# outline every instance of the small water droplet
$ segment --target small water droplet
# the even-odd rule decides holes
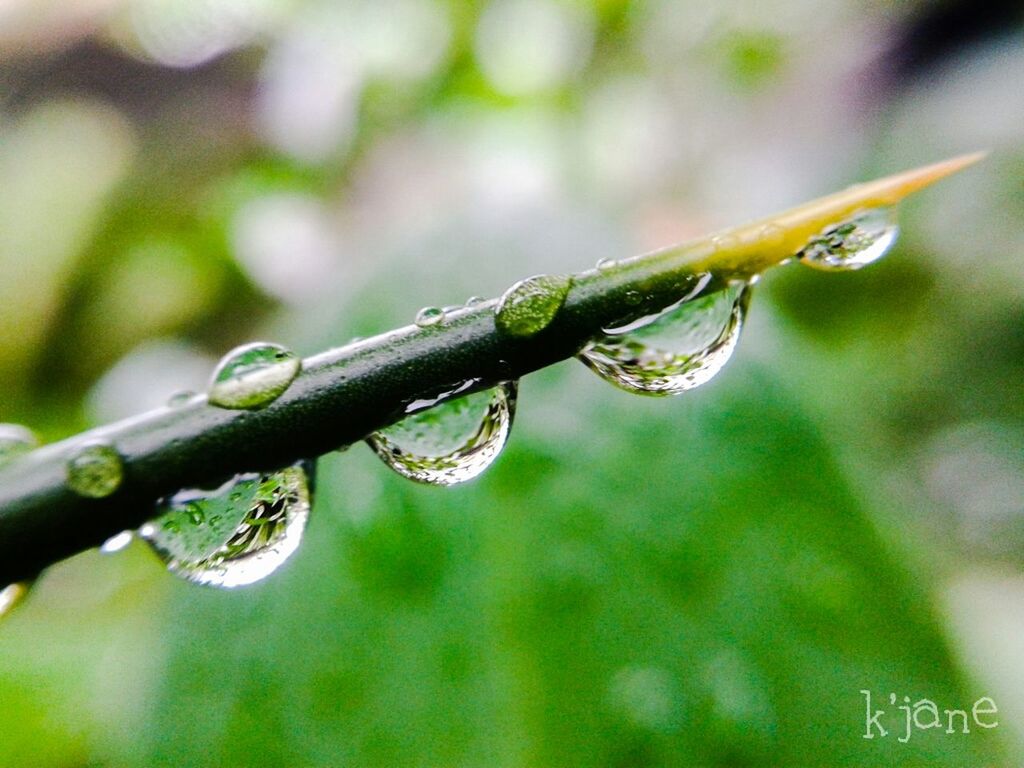
[[[69,459],[66,468],[68,486],[79,495],[90,498],[104,498],[114,493],[121,484],[124,476],[124,469],[121,457],[111,445],[104,443],[92,443],[82,447]]]
[[[0,465],[38,446],[38,441],[34,434],[28,429],[22,425],[5,423],[0,425]]]
[[[175,575],[194,583],[225,588],[231,588],[251,584],[264,578],[281,566],[298,548],[308,519],[311,502],[310,468],[298,464],[269,474],[250,473],[236,476],[216,490],[184,490],[160,502],[157,517],[139,529],[139,535],[148,542]]]
[[[876,261],[886,254],[895,242],[899,232],[895,217],[895,208],[883,207],[861,212],[847,220],[828,227],[811,239],[798,255],[798,259],[809,266],[824,270],[856,270]]]
[[[31,586],[31,582],[16,582],[0,589],[0,619],[8,614],[19,604],[23,601]]]
[[[472,308],[480,305],[486,302],[486,298],[479,296],[471,296],[466,300],[465,305],[468,308]]]
[[[759,232],[759,238],[762,243],[767,246],[774,247],[781,245],[785,237],[785,231],[780,225],[773,223],[768,223],[761,228]]]
[[[172,408],[176,408],[182,406],[194,397],[196,393],[190,390],[182,390],[171,395],[167,401],[167,407]]]
[[[617,262],[613,259],[609,258],[600,258],[596,263],[596,269],[603,271],[608,270],[616,266]]]
[[[678,394],[701,385],[716,375],[730,358],[737,344],[752,290],[747,283],[738,283],[723,290],[692,299],[676,302],[655,315],[650,315],[618,328],[605,329],[605,333],[587,344],[578,356],[582,361],[604,379],[630,392],[652,395]]]
[[[222,358],[212,376],[208,397],[210,404],[227,409],[258,409],[267,406],[285,392],[298,374],[301,367],[301,361],[293,352],[279,345],[262,342],[256,342],[237,347]]]
[[[110,554],[121,551],[129,545],[133,538],[133,533],[126,530],[114,535],[108,539],[99,547],[99,551],[104,554]]]
[[[421,328],[428,328],[439,324],[443,322],[446,315],[444,309],[437,307],[431,306],[420,309],[416,316],[414,321],[417,326]]]
[[[396,424],[374,433],[367,438],[368,444],[385,463],[401,475],[420,482],[439,485],[450,485],[474,478],[494,462],[506,442],[514,415],[517,387],[515,382],[505,382],[491,389],[449,399],[412,414]]]
[[[517,337],[529,337],[546,328],[554,319],[564,302],[571,286],[571,278],[563,275],[539,275],[519,281],[506,290],[495,309],[495,322],[499,331],[507,335]]]
[[[711,238],[712,245],[716,251],[727,251],[735,249],[739,244],[739,239],[735,234],[724,234],[716,235]]]

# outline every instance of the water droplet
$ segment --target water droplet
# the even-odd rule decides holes
[[[38,446],[38,440],[30,430],[20,425],[4,423],[0,425],[0,465]]]
[[[498,330],[510,336],[519,337],[529,337],[541,331],[549,325],[563,305],[571,285],[571,278],[563,275],[539,275],[522,280],[511,286],[502,296],[496,308],[495,322]]]
[[[445,318],[445,311],[438,307],[431,306],[420,309],[416,316],[414,321],[417,326],[421,328],[428,328],[439,324],[443,322]]]
[[[588,343],[579,354],[580,359],[604,379],[628,391],[652,395],[678,394],[701,385],[716,375],[730,358],[739,338],[751,291],[747,283],[738,283],[725,289],[694,299],[686,298],[653,315],[646,316],[621,327],[605,330],[604,334]]]
[[[466,300],[465,305],[468,308],[472,308],[483,304],[487,300],[483,297],[477,296],[473,295],[475,296],[471,296]]]
[[[864,211],[841,223],[827,227],[818,235],[812,238],[798,255],[801,261],[809,266],[824,270],[853,270],[862,268],[884,256],[896,241],[898,234],[894,208],[884,207]]]
[[[596,269],[603,271],[608,270],[616,266],[617,262],[613,259],[607,258],[600,258],[596,263]]]
[[[0,618],[4,617],[12,611],[17,605],[23,601],[31,586],[31,582],[17,582],[0,589]]]
[[[148,542],[175,575],[194,583],[226,588],[248,585],[265,578],[282,564],[297,550],[308,519],[311,503],[310,474],[302,463],[271,473],[238,475],[216,490],[183,490],[160,502],[157,517],[139,529],[139,535]]]
[[[267,406],[281,395],[297,376],[301,367],[301,360],[291,351],[278,345],[262,342],[255,342],[235,348],[222,359],[213,373],[208,396],[210,404],[227,409],[258,409]]]
[[[714,248],[717,252],[728,251],[735,249],[739,244],[739,240],[737,236],[733,234],[728,233],[712,236],[711,241]]]
[[[109,538],[99,547],[99,551],[104,554],[110,554],[121,551],[129,545],[133,538],[133,532],[125,530]]]
[[[68,486],[79,495],[90,498],[104,498],[114,493],[121,484],[124,474],[124,469],[121,457],[111,445],[104,443],[92,443],[81,448],[69,459],[66,468]]]
[[[768,223],[761,228],[758,234],[760,240],[764,245],[772,247],[778,246],[782,244],[785,238],[785,231],[780,225],[773,223]]]
[[[167,407],[172,408],[176,408],[182,406],[194,397],[196,393],[190,390],[182,390],[171,395],[167,401]]]
[[[494,462],[506,442],[514,415],[517,387],[515,382],[506,382],[489,390],[456,397],[450,396],[466,387],[456,388],[444,402],[421,401],[413,406],[423,408],[395,424],[369,436],[366,441],[382,460],[401,475],[420,482],[441,485],[450,485],[474,478]]]

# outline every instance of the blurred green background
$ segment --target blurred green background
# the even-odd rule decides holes
[[[140,542],[113,556],[89,551],[45,572],[24,605],[0,622],[0,766],[574,766],[1016,764],[1024,757],[1024,35],[1020,3],[778,1],[457,0],[3,0],[0,13],[0,421],[28,424],[47,441],[160,404],[176,389],[203,387],[214,361],[233,344],[266,337],[306,354],[409,322],[420,305],[458,303],[536,272],[581,269],[773,212],[860,180],[985,147],[991,158],[904,205],[901,240],[887,260],[861,272],[832,276],[793,266],[765,276],[734,361],[710,385],[678,398],[651,400],[619,392],[570,361],[523,380],[515,429],[505,453],[481,479],[454,489],[418,487],[387,470],[363,445],[321,460],[315,509],[301,551],[266,583],[229,593],[178,582]],[[999,728],[865,740],[864,689],[960,709],[987,695],[999,704]]]

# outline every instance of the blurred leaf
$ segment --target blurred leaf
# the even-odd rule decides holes
[[[109,194],[123,176],[135,144],[130,127],[116,110],[94,103],[66,100],[41,104],[14,123],[0,125],[0,273],[0,376],[5,382],[3,401],[13,401],[30,365],[41,350],[39,342],[45,338],[73,269],[75,259],[88,242]],[[0,402],[6,410],[12,402]]]
[[[360,447],[325,462],[315,517],[297,562],[277,579],[240,595],[181,589],[164,687],[147,730],[147,760],[181,765],[226,763],[243,753],[247,764],[470,765],[807,765],[872,765],[921,762],[952,767],[980,761],[997,747],[989,732],[962,739],[921,731],[908,743],[863,740],[863,689],[928,697],[947,707],[969,705],[918,579],[891,561],[814,429],[765,373],[746,364],[709,392],[667,403],[608,393],[588,405],[560,387],[561,425],[541,410],[531,418],[529,394],[508,452],[479,483],[448,491],[419,487],[391,475]]]

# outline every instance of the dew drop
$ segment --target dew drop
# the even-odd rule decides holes
[[[93,443],[82,447],[67,461],[66,470],[68,486],[76,493],[87,498],[103,498],[111,495],[119,488],[124,476],[123,460],[111,445],[104,443]]]
[[[600,258],[596,263],[595,268],[601,271],[605,271],[615,267],[617,262],[613,259],[609,258]]]
[[[468,308],[473,308],[482,304],[487,300],[483,297],[474,295],[475,296],[471,296],[466,300],[465,305]]]
[[[303,463],[267,474],[253,473],[238,475],[215,490],[183,490],[158,503],[158,516],[138,530],[140,537],[147,541],[173,574],[194,583],[224,588],[231,588],[252,584],[271,574],[297,550],[308,519],[311,503],[310,468]]]
[[[194,397],[196,393],[190,390],[182,390],[171,395],[167,401],[167,406],[170,408],[177,408],[185,404]]]
[[[0,465],[38,446],[38,440],[30,430],[21,425],[4,423],[0,425]]]
[[[499,331],[509,336],[518,337],[529,337],[541,331],[551,323],[564,303],[571,285],[571,278],[563,275],[539,275],[522,280],[511,286],[501,297],[496,307],[495,323]]]
[[[734,250],[739,244],[739,240],[736,235],[729,233],[716,235],[711,238],[711,242],[716,252],[721,252]]]
[[[647,316],[617,328],[605,329],[605,333],[588,343],[579,354],[581,360],[604,379],[627,391],[650,395],[678,394],[704,384],[719,372],[732,355],[738,340],[749,301],[751,289],[748,283],[737,283],[725,289],[693,299],[684,298],[656,314]]]
[[[881,207],[862,212],[841,223],[829,226],[818,235],[812,238],[798,255],[798,259],[809,266],[824,270],[856,270],[875,262],[887,253],[895,242],[899,231],[895,216],[895,208]]]
[[[420,309],[415,318],[415,325],[421,328],[428,328],[439,324],[443,322],[446,315],[444,310],[438,307],[431,306]]]
[[[779,246],[784,242],[785,236],[785,231],[780,225],[773,223],[768,223],[761,228],[758,233],[759,240],[766,246],[775,247]]]
[[[466,385],[448,394],[449,400],[443,394],[436,405],[425,401],[413,405],[421,409],[396,424],[374,433],[367,438],[367,443],[385,463],[401,475],[420,482],[438,485],[450,485],[473,479],[492,464],[506,443],[514,416],[517,390],[516,382],[505,382],[491,389],[457,397],[450,397]]]
[[[133,539],[133,532],[125,530],[109,538],[99,547],[99,551],[104,554],[110,554],[118,552],[127,547]]]
[[[222,359],[214,371],[209,389],[208,398],[210,404],[227,409],[258,409],[267,406],[283,393],[297,376],[301,367],[301,361],[293,352],[279,345],[262,342],[255,342],[235,348]]]
[[[31,586],[31,582],[17,582],[0,589],[0,619],[8,614],[19,604],[23,601]]]

